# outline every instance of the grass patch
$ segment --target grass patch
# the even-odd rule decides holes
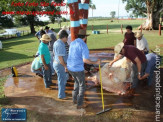
[[[100,21],[92,20],[88,22],[88,32],[92,35],[88,37],[88,45],[89,49],[95,49],[100,48],[113,47],[118,43],[122,41],[123,41],[124,37],[120,32],[114,32],[115,29],[116,30],[120,30],[120,27],[122,23],[124,26],[124,30],[126,25],[132,25],[134,29],[133,30],[134,32],[139,30],[135,29],[145,20],[120,20],[119,23],[116,19],[114,22],[110,22],[110,20],[102,20]],[[32,34],[30,35],[24,36],[22,37],[5,40],[2,41],[3,45],[3,50],[0,50],[0,69],[9,67],[30,62],[33,60],[33,56],[36,52],[38,48],[39,44],[37,38]],[[148,41],[150,49],[155,50],[156,46],[156,45],[160,46],[161,54],[163,57],[163,36],[159,36],[157,31],[143,31],[145,37]],[[92,31],[92,25],[94,25],[94,30],[98,30],[102,32],[102,34],[96,35],[95,35],[91,34]],[[59,27],[57,23],[55,24],[49,24],[48,26],[55,28],[56,33],[57,32],[59,31]],[[106,29],[108,23],[109,27],[109,31],[113,31],[108,33],[110,34],[106,34]],[[29,27],[21,27],[23,28],[18,28],[18,30],[22,30],[24,29],[29,30]],[[64,25],[69,25],[69,22],[65,22],[61,24]],[[35,27],[36,31],[40,28],[39,27]]]

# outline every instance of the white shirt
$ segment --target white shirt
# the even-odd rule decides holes
[[[69,34],[67,43],[68,43],[69,46],[71,42],[72,42],[71,39],[71,34]]]
[[[143,50],[147,49],[149,52],[149,47],[147,41],[143,36],[141,40],[136,39],[138,40],[136,40],[136,45],[139,50]]]

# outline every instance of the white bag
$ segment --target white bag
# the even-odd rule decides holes
[[[0,40],[0,49],[2,49],[2,42]]]

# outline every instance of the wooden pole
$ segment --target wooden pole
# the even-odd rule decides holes
[[[107,23],[107,35],[108,33],[108,28],[109,28]]]
[[[94,29],[93,24],[92,26],[92,32]]]
[[[161,36],[161,24],[159,24],[159,36]]]
[[[123,24],[121,24],[121,32],[123,35]]]

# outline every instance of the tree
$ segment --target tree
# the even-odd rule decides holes
[[[92,18],[93,16],[93,10],[97,9],[96,8],[96,5],[94,4],[90,4],[90,8],[92,9]]]
[[[112,18],[115,18],[116,12],[115,11],[111,11],[110,14]]]
[[[142,24],[143,29],[158,29],[160,14],[162,11],[163,13],[163,0],[122,0],[122,1],[127,3],[126,8],[127,12],[132,11],[134,15],[138,16],[147,17],[146,21]],[[140,30],[140,27],[139,28]]]

